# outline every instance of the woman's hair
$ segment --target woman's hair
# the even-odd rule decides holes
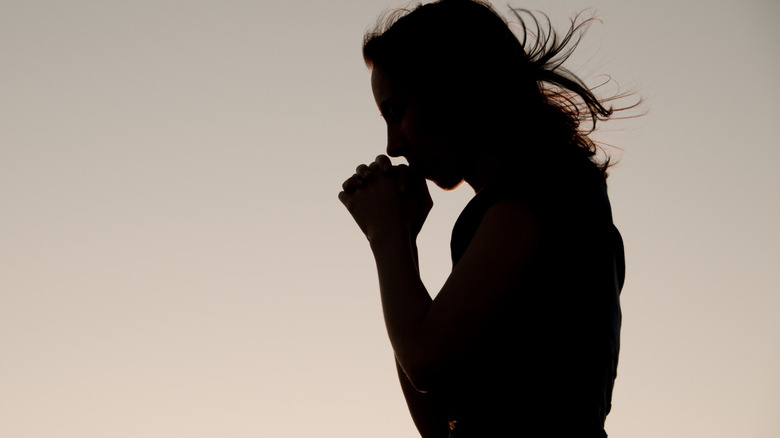
[[[544,152],[527,148],[521,152],[539,160],[577,156],[588,158],[606,178],[609,158],[599,161],[595,155],[599,148],[588,136],[595,128],[596,122],[608,119],[613,113],[612,107],[607,106],[575,75],[563,67],[562,63],[573,53],[585,29],[594,19],[581,19],[581,13],[575,16],[568,31],[561,38],[553,29],[550,21],[544,14],[541,20],[527,10],[511,8],[518,25],[517,35],[489,4],[480,0],[440,0],[413,8],[397,10],[382,18],[376,28],[365,35],[363,49],[364,62],[371,68],[379,67],[414,92],[425,93],[442,101],[442,106],[453,111],[465,107],[471,116],[482,117],[477,122],[485,122],[501,131],[521,129],[525,133],[544,139]]]

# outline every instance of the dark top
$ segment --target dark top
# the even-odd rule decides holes
[[[603,426],[609,411],[618,358],[621,317],[619,294],[623,284],[625,268],[622,239],[612,222],[611,210],[603,180],[595,172],[583,171],[547,181],[519,183],[495,182],[478,193],[459,216],[453,231],[451,248],[454,267],[466,250],[486,211],[497,202],[516,202],[531,210],[541,225],[540,245],[518,288],[499,308],[492,322],[449,368],[439,390],[448,410],[453,437],[531,436],[548,437],[606,437]]]

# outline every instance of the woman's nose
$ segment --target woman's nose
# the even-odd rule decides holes
[[[405,138],[397,127],[388,126],[387,135],[387,146],[386,150],[388,156],[395,157],[400,157],[404,155],[407,151],[407,146]]]

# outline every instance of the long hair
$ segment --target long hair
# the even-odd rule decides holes
[[[477,113],[509,130],[520,128],[525,132],[534,129],[537,136],[544,138],[544,152],[524,152],[535,159],[575,157],[586,157],[606,179],[610,160],[597,158],[598,147],[589,137],[598,122],[609,119],[614,110],[607,103],[623,95],[600,100],[582,80],[562,66],[574,51],[587,27],[596,20],[578,14],[572,19],[569,29],[562,37],[554,30],[548,16],[517,8],[509,8],[517,22],[517,34],[487,2],[479,0],[440,0],[410,9],[398,9],[382,18],[374,29],[365,34],[363,48],[364,59],[369,68],[379,66],[415,91],[433,94],[448,107],[467,105],[481,109]]]

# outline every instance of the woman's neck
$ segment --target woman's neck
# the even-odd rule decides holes
[[[466,174],[465,181],[477,194],[494,179],[498,175],[500,166],[501,166],[500,161],[492,157],[481,156],[471,165],[471,171]]]

